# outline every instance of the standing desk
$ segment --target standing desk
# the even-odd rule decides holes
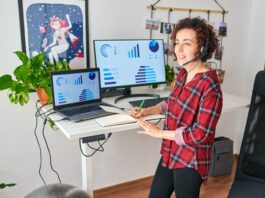
[[[134,123],[120,125],[107,127],[102,127],[94,120],[89,120],[76,123],[70,121],[64,120],[56,123],[57,126],[64,134],[69,140],[72,140],[94,135],[120,132],[139,128],[138,124]],[[223,93],[223,106],[222,113],[224,113],[238,110],[243,109],[248,107],[250,103],[250,100],[227,93]],[[82,186],[84,190],[85,190],[93,197],[92,162],[92,157],[86,157],[81,154],[82,174]],[[162,97],[167,97],[169,94],[169,90],[162,91],[158,91],[149,89],[143,90],[139,91],[136,90],[134,93],[149,93],[158,94]],[[138,97],[139,98],[130,98],[117,102],[116,106],[120,107],[131,108],[130,104],[127,102],[130,100],[134,100],[143,99]],[[117,97],[112,97],[110,98],[104,98],[103,101],[110,104],[114,104],[114,99]],[[59,114],[51,114],[49,117],[53,120],[58,120],[62,118]],[[86,144],[82,144],[81,146],[84,153],[88,154],[89,149],[87,148]],[[44,107],[44,111],[52,107],[49,105]]]

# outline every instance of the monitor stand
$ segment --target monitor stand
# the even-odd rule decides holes
[[[104,89],[106,90],[101,90],[101,97],[104,98],[109,97],[120,96],[124,95],[124,89]]]
[[[124,91],[123,96],[121,96],[115,99],[115,104],[119,101],[127,98],[136,97],[155,97],[160,98],[160,95],[158,94],[146,94],[142,93],[138,94],[131,94],[131,88],[125,88]]]

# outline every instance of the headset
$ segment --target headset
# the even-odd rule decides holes
[[[205,43],[201,48],[200,53],[200,58],[205,57],[203,56],[207,55],[209,42],[209,37],[207,37],[207,39]]]

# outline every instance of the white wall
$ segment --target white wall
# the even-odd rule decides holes
[[[264,17],[264,15],[265,1],[253,0],[252,6],[251,10],[250,25],[247,29],[248,36],[247,45],[247,60],[244,75],[245,80],[244,82],[244,86],[245,88],[243,94],[246,96],[250,96],[251,94],[252,93],[247,90],[252,90],[253,82],[257,71],[261,69],[265,66],[265,26],[263,21]]]
[[[228,35],[224,40],[225,49],[224,54],[223,67],[226,71],[225,79],[222,90],[242,96],[250,97],[254,77],[257,71],[261,69],[264,63],[265,37],[264,39],[265,27],[261,22],[265,15],[263,11],[264,2],[257,0],[248,1],[234,0],[223,0],[219,2],[230,12],[226,17],[228,25]],[[33,134],[35,119],[34,120],[35,102],[34,98],[24,107],[10,104],[5,91],[0,93],[0,182],[16,182],[18,186],[0,191],[0,197],[20,197],[43,184],[38,176],[39,156],[39,151]],[[93,160],[94,180],[94,188],[100,188],[147,176],[152,175],[159,159],[160,140],[154,139],[136,134],[133,130],[124,133],[114,134],[106,145],[104,153],[98,153]],[[92,39],[121,38],[148,38],[149,32],[144,29],[145,23],[145,18],[150,16],[150,11],[145,7],[155,1],[136,0],[132,1],[126,0],[89,0],[90,48],[90,62],[94,67],[94,61],[92,43]],[[46,134],[52,153],[54,166],[59,172],[64,183],[69,183],[81,187],[81,165],[78,141],[70,141],[59,131],[53,131],[46,127]],[[0,24],[2,28],[0,34],[0,75],[11,72],[19,62],[12,52],[21,49],[18,9],[17,0],[11,0],[7,3],[0,2]],[[235,140],[235,152],[239,149],[246,119],[247,109],[237,112],[227,113],[223,115],[218,126],[217,135],[225,135]],[[187,0],[170,1],[162,0],[160,6],[209,9],[219,9],[212,0],[205,1]],[[56,176],[49,169],[47,154],[45,154],[43,174],[48,183],[57,182]],[[164,11],[156,11],[154,16],[166,22],[168,14]],[[177,13],[173,12],[171,22],[187,16],[187,13]],[[221,19],[221,15],[211,15],[211,20],[215,22],[216,28]],[[156,38],[165,38],[166,37],[157,33],[153,33]],[[47,153],[42,140],[43,150]],[[40,128],[38,134],[41,139]],[[197,15],[192,12],[192,16]]]

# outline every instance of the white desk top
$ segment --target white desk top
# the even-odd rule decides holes
[[[101,127],[94,119],[92,120],[84,121],[76,123],[67,120],[63,121],[56,122],[57,127],[63,132],[68,139],[76,139],[84,137],[89,136],[106,133],[114,132],[118,132],[130,130],[139,128],[137,124],[133,123],[121,125],[106,127]],[[231,94],[223,93],[223,106],[222,113],[224,113],[239,110],[248,107],[250,103],[250,99],[242,98]],[[130,100],[137,100],[143,98],[129,98],[131,99],[126,99],[119,101],[116,105],[120,107],[124,107],[131,108],[130,104],[127,102]],[[154,91],[149,89],[145,92],[141,89],[141,93],[159,93],[161,97],[166,97],[170,91]],[[63,118],[57,114],[51,114],[50,117],[53,120],[58,120]],[[113,104],[115,97],[107,98],[102,101]],[[51,108],[51,105],[44,107],[45,111],[46,110]]]

